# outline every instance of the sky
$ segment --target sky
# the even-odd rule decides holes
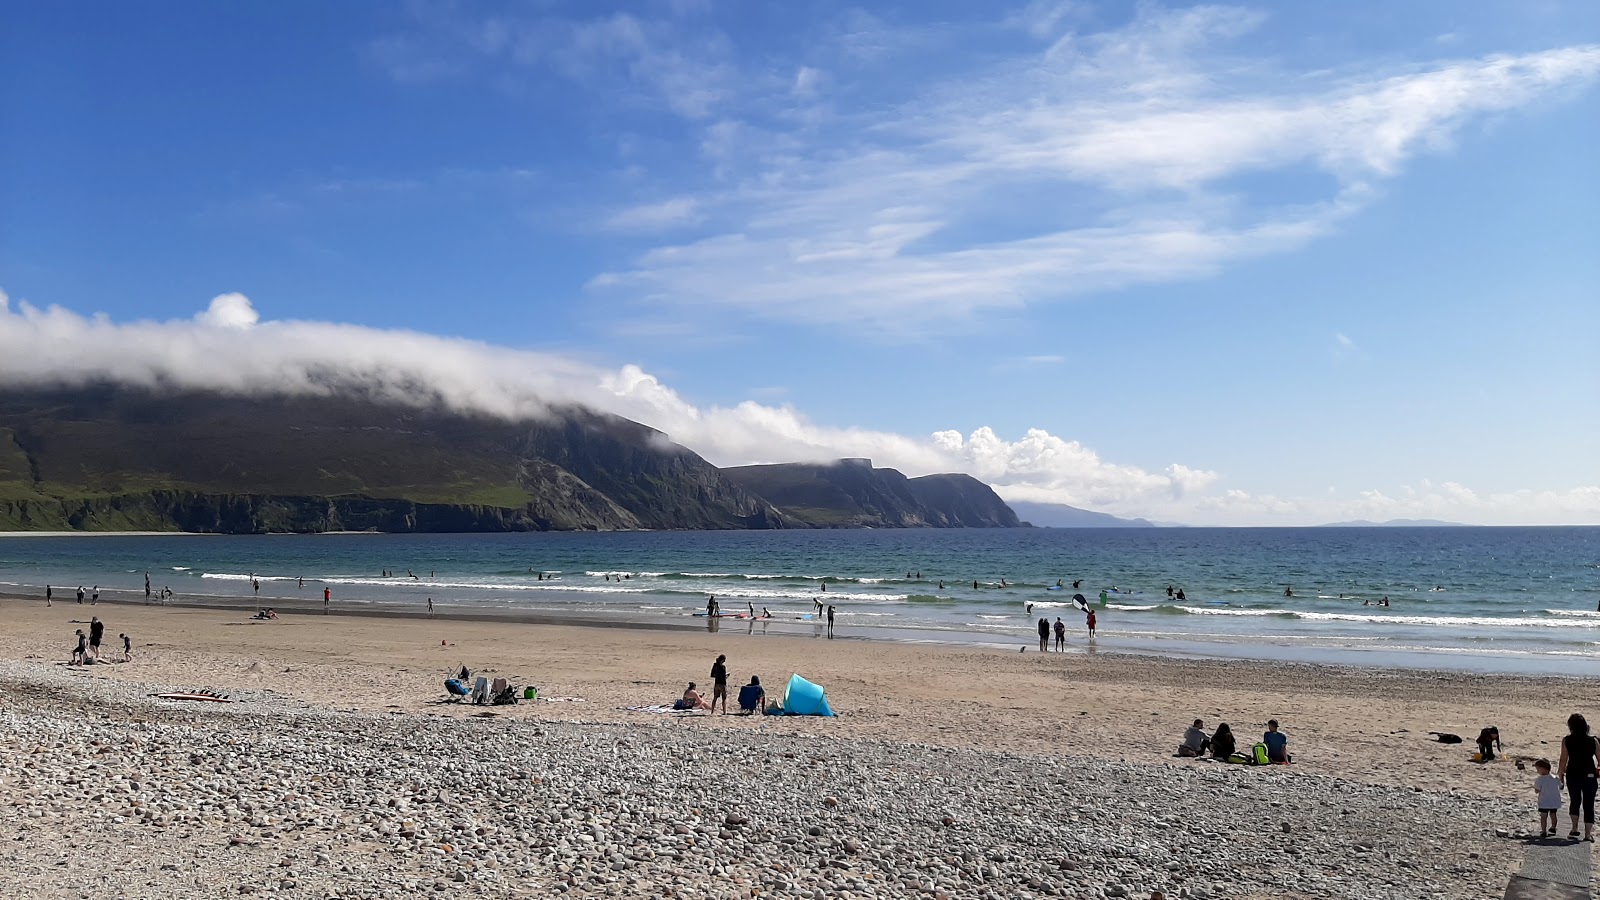
[[[644,421],[720,465],[865,456],[907,472],[968,471],[1011,498],[1198,525],[1303,525],[1351,519],[1430,518],[1475,524],[1600,524],[1600,12],[1587,0],[1219,5],[1038,0],[1020,3],[806,4],[671,0],[614,6],[596,2],[0,3],[0,380],[174,382],[245,392],[379,383],[396,398],[516,415],[577,401]]]

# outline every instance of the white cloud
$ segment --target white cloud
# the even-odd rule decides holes
[[[0,385],[41,384],[84,385],[109,381],[151,388],[176,387],[239,393],[327,394],[356,389],[397,403],[445,406],[509,417],[542,415],[552,405],[577,403],[644,422],[721,465],[791,461],[824,461],[860,455],[913,476],[958,470],[1006,487],[1008,494],[1093,505],[1181,499],[1211,483],[1215,475],[1174,464],[1159,474],[1102,460],[1092,449],[1037,429],[1010,443],[985,426],[965,436],[953,430],[925,436],[818,425],[796,409],[747,401],[728,407],[695,405],[634,364],[608,369],[554,354],[519,351],[468,340],[326,322],[262,320],[243,294],[222,294],[194,319],[116,323],[103,316],[86,317],[55,306],[43,310],[24,302],[14,310],[0,292]]]
[[[248,298],[238,293],[226,293],[213,298],[206,310],[195,317],[197,321],[203,324],[219,328],[244,329],[254,325],[259,321],[259,315]]]
[[[1048,354],[1050,355],[1036,355],[1024,357],[1026,363],[1037,365],[1051,365],[1064,363],[1066,359],[1063,355]]]
[[[702,197],[708,220],[723,226],[707,237],[655,247],[628,266],[593,278],[592,289],[691,307],[726,306],[757,316],[815,323],[894,324],[897,331],[945,327],[982,311],[1011,309],[1134,284],[1203,277],[1244,258],[1293,250],[1324,234],[1375,198],[1374,183],[1396,175],[1416,154],[1444,149],[1466,123],[1522,106],[1560,87],[1590,82],[1600,71],[1600,45],[1454,61],[1362,76],[1288,70],[1223,55],[1217,45],[1258,25],[1260,14],[1220,6],[1175,12],[1146,10],[1127,28],[1096,34],[1066,36],[1038,55],[983,71],[955,73],[894,108],[853,116],[859,126],[786,135],[803,146],[778,153],[728,155],[718,171],[737,188],[720,183]],[[1242,186],[1241,174],[1309,171],[1321,172],[1322,195],[1291,207]],[[1028,192],[1035,225],[1030,233],[991,239],[996,199]]]
[[[1063,22],[1081,13],[1083,8],[1074,0],[1031,0],[1027,5],[1004,18],[1005,24],[1025,30],[1037,39],[1046,40],[1056,37]]]
[[[676,16],[650,20],[624,12],[585,18],[565,18],[538,14],[538,10],[475,18],[449,4],[413,6],[416,20],[408,30],[374,39],[364,48],[367,58],[401,84],[431,81],[477,73],[511,84],[516,73],[554,74],[614,97],[633,92],[633,107],[663,103],[676,114],[691,120],[707,118],[721,104],[744,88],[731,64],[732,48],[721,32],[680,22],[691,12],[692,3],[673,8]]]
[[[695,222],[698,218],[699,202],[693,197],[675,197],[660,202],[630,207],[617,212],[605,222],[610,229],[622,231],[654,231]]]
[[[797,70],[791,91],[796,95],[802,97],[809,97],[815,94],[822,79],[822,72],[814,67],[802,66]]]
[[[351,390],[408,405],[438,405],[508,417],[544,415],[552,405],[581,404],[648,424],[720,465],[865,457],[912,475],[963,471],[994,485],[1006,499],[1064,503],[1117,513],[1202,524],[1312,524],[1354,518],[1434,518],[1475,523],[1600,523],[1600,485],[1484,493],[1451,481],[1349,495],[1331,489],[1310,498],[1261,495],[1222,485],[1220,474],[1175,462],[1157,471],[1105,460],[1092,448],[1037,428],[1009,441],[989,427],[915,435],[818,424],[794,408],[747,401],[728,407],[695,405],[635,364],[611,369],[565,357],[413,332],[324,322],[262,320],[248,297],[236,293],[220,295],[191,319],[124,322],[12,301],[0,290],[0,387],[15,385],[88,385],[108,381],[151,388],[176,387],[238,393],[328,394]]]

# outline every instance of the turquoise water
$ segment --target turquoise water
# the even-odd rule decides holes
[[[0,589],[28,594],[48,583],[67,601],[79,583],[121,599],[143,597],[143,573],[181,600],[252,603],[251,574],[261,579],[260,598],[319,603],[326,585],[337,607],[393,604],[421,610],[429,597],[445,612],[517,612],[691,625],[728,631],[826,633],[811,616],[819,599],[836,607],[836,636],[1031,645],[1038,615],[1064,618],[1076,652],[1089,648],[1069,585],[1076,578],[1099,614],[1098,649],[1600,674],[1600,527],[1566,528],[1264,529],[1075,529],[593,533],[478,535],[168,536],[11,537],[0,540]],[[773,617],[755,622],[694,618],[714,593],[727,613],[768,610]],[[1167,585],[1184,589],[1186,601],[1168,600]],[[1391,607],[1362,605],[1388,596]]]

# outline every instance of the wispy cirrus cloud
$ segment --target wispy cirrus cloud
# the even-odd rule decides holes
[[[408,29],[375,38],[364,47],[365,59],[399,83],[410,84],[475,76],[502,79],[509,73],[552,75],[616,96],[632,95],[635,108],[660,103],[689,120],[709,117],[719,105],[747,88],[733,64],[734,51],[727,37],[715,29],[685,25],[680,19],[695,14],[690,4],[667,17],[649,18],[624,12],[590,16],[562,16],[536,8],[477,17],[451,5],[415,6],[416,19]]]
[[[726,156],[746,162],[703,192],[701,226],[590,282],[602,294],[696,307],[716,306],[781,320],[938,328],[981,312],[1016,308],[1135,284],[1203,277],[1244,258],[1293,250],[1327,233],[1374,200],[1376,188],[1420,154],[1446,149],[1466,124],[1522,106],[1557,89],[1591,82],[1600,71],[1600,46],[1578,46],[1522,55],[1450,61],[1366,74],[1288,71],[1272,61],[1227,54],[1228,42],[1260,25],[1261,13],[1225,7],[1202,7],[1176,12],[1148,9],[1124,29],[1063,36],[1046,49],[976,72],[954,73],[904,104],[857,114],[811,135],[788,134],[804,145],[776,154],[754,141]],[[1288,175],[1303,181],[1303,199],[1289,204],[1246,183],[1257,174]],[[1027,213],[1008,222],[1005,202]],[[1042,24],[1061,21],[1043,7]]]

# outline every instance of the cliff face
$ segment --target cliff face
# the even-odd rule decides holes
[[[92,390],[0,390],[0,529],[165,530],[232,532],[357,530],[406,531],[609,530],[651,528],[774,528],[788,523],[770,504],[733,483],[703,459],[638,423],[577,408],[554,410],[550,416],[518,422],[336,397],[238,397],[199,392],[152,393],[114,386]]]
[[[910,479],[894,469],[873,468],[868,460],[844,460],[831,464],[782,464],[738,467],[722,470],[730,479],[775,504],[784,514],[797,521],[815,527],[1020,527],[1016,514],[986,485],[967,475],[933,475]]]

